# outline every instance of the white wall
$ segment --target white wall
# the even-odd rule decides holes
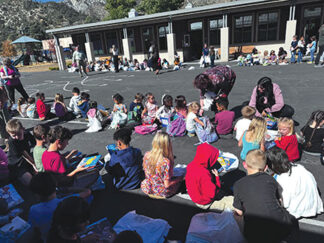
[[[257,50],[261,52],[262,55],[266,49],[270,54],[271,49],[272,50],[274,50],[276,54],[277,54],[280,47],[284,47],[285,49],[285,43],[283,42],[281,43],[265,44],[258,45],[254,46],[258,49]],[[290,50],[286,50],[288,54],[289,51]]]

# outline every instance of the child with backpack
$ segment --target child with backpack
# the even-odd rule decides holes
[[[252,120],[247,131],[244,132],[239,141],[238,144],[239,147],[243,147],[240,155],[243,162],[246,158],[247,153],[252,150],[259,149],[260,149],[265,152],[264,143],[265,135],[267,128],[266,122],[264,118],[260,117],[256,117],[252,119]]]
[[[289,161],[293,162],[299,159],[300,155],[298,147],[298,143],[296,135],[294,129],[294,122],[292,119],[285,117],[281,118],[279,118],[278,123],[278,130],[281,136],[280,137],[276,137],[275,142],[277,147],[282,148],[287,153],[289,160]]]
[[[168,121],[170,117],[174,110],[173,105],[173,100],[172,96],[168,95],[163,95],[162,98],[162,106],[157,110],[156,115],[157,120],[163,125],[161,126],[167,126],[169,122]]]
[[[97,132],[101,130],[102,128],[103,117],[100,111],[100,110],[97,109],[97,102],[95,101],[90,101],[89,104],[89,109],[87,113],[88,121],[89,121],[87,125],[88,127],[88,129],[84,132],[88,133]]]
[[[156,117],[156,113],[158,109],[158,107],[157,103],[153,94],[149,92],[145,96],[145,102],[144,109],[142,113],[142,117],[143,123],[150,124],[151,124],[155,121]]]
[[[180,95],[176,97],[175,102],[176,104],[175,111],[180,114],[185,118],[187,117],[188,112],[187,105],[185,97],[186,96]]]
[[[195,102],[190,103],[188,109],[188,114],[186,118],[186,125],[187,135],[190,137],[194,137],[196,134],[195,130],[195,126],[196,122],[200,124],[202,126],[204,126],[204,124],[197,116],[198,113],[200,109],[200,105],[198,102],[194,101]]]
[[[89,103],[90,95],[88,93],[84,92],[82,92],[80,97],[81,99],[78,104],[78,107],[80,111],[83,118],[86,118],[87,117],[87,113],[89,109]]]
[[[215,101],[218,112],[215,116],[215,124],[217,124],[216,129],[217,134],[220,135],[227,135],[232,133],[233,127],[233,122],[235,117],[235,113],[232,111],[228,111],[228,105],[229,103],[227,98],[220,97]]]
[[[144,98],[144,95],[141,93],[137,93],[135,96],[135,97],[134,101],[130,104],[129,108],[128,117],[128,123],[137,122],[141,122],[141,115],[144,109],[144,107],[142,103]]]

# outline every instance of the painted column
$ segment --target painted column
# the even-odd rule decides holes
[[[86,39],[85,48],[87,59],[89,63],[95,61],[94,51],[93,44],[90,40],[89,33],[85,33]]]
[[[171,64],[173,64],[174,60],[174,57],[176,49],[176,35],[174,33],[171,33],[167,34],[167,41],[168,57],[168,62]]]
[[[63,48],[64,47],[60,46],[58,37],[54,35],[55,46],[56,56],[59,68],[59,70],[63,71],[64,70],[66,69],[66,63],[65,61]]]
[[[127,32],[127,28],[123,28],[123,30],[124,38],[122,40],[124,56],[125,57],[129,60],[132,60],[132,54],[131,50],[130,39],[128,37]]]
[[[287,52],[287,56],[290,58],[291,56],[290,49],[293,36],[296,34],[297,20],[295,20],[295,6],[291,6],[290,8],[290,12],[289,19],[286,23],[286,27],[285,42],[285,47],[284,47]]]
[[[229,29],[227,23],[227,14],[224,14],[223,17],[223,28],[220,29],[220,47],[221,51],[220,56],[220,61],[223,62],[228,62],[229,60]]]

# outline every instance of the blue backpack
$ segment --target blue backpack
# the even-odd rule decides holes
[[[204,123],[204,127],[202,126],[198,123],[196,123],[196,127],[195,131],[200,142],[203,143],[205,142],[212,143],[218,140],[218,136],[215,130],[215,128],[211,123],[208,117],[200,117],[199,119]]]
[[[177,137],[178,136],[184,136],[186,133],[186,124],[184,116],[179,113],[176,113],[170,117],[169,123],[167,127],[166,132],[171,136]]]

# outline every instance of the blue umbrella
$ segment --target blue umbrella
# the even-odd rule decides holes
[[[32,43],[41,43],[41,41],[37,40],[27,36],[23,36],[21,37],[11,43],[13,44],[17,44]]]

